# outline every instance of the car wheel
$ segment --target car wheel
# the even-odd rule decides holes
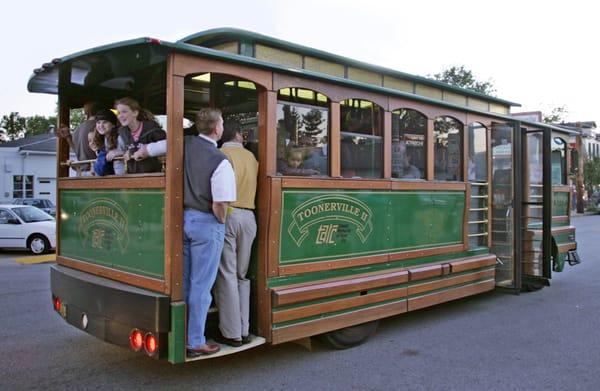
[[[28,249],[34,254],[38,255],[43,254],[49,251],[50,247],[48,239],[44,236],[39,234],[34,234],[29,238],[28,243]]]

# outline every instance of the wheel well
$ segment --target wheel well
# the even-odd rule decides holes
[[[50,242],[47,236],[41,233],[36,232],[29,235],[26,241],[26,245],[28,248],[30,244],[32,239],[37,236],[39,236],[43,238],[47,243],[49,246],[50,244]]]

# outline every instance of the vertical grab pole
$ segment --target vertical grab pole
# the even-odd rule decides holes
[[[552,236],[551,232],[552,226],[552,200],[553,194],[552,190],[551,169],[551,130],[547,128],[543,130],[543,207],[542,242],[543,264],[542,268],[544,277],[551,278],[551,264],[552,242]]]
[[[172,302],[184,300],[182,283],[183,273],[183,227],[183,141],[184,77],[176,74],[176,67],[178,59],[177,54],[170,54],[167,64],[167,85],[166,108],[168,121],[166,177],[164,221],[165,249],[165,293],[170,294]]]
[[[515,290],[520,291],[522,284],[523,265],[522,242],[523,237],[522,220],[523,215],[522,211],[523,193],[523,156],[528,151],[523,151],[522,146],[525,143],[522,143],[523,132],[519,122],[513,122],[513,178],[514,182],[513,191],[514,194],[513,199],[513,224],[514,240]]]

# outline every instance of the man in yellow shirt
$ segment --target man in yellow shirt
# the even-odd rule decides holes
[[[215,293],[219,316],[219,328],[222,335],[216,341],[236,347],[249,342],[249,312],[250,282],[246,277],[250,260],[252,244],[256,235],[256,222],[254,213],[258,168],[258,163],[253,154],[244,148],[242,135],[237,122],[227,122],[222,137],[223,144],[221,150],[229,159],[235,172],[237,201],[230,204],[230,208],[226,223],[224,245],[216,281]]]

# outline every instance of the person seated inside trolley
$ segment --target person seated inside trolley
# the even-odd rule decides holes
[[[321,145],[310,148],[307,158],[303,162],[303,167],[307,169],[313,169],[318,171],[322,175],[327,175],[328,171],[328,139],[325,135],[321,140]]]
[[[303,167],[304,157],[303,151],[298,146],[294,144],[290,144],[287,148],[285,153],[285,157],[283,161],[280,160],[278,163],[278,171],[281,175],[300,176],[305,176],[320,175],[319,171],[314,169],[308,168]]]
[[[421,171],[416,166],[411,163],[411,159],[409,155],[410,154],[404,154],[403,163],[403,169],[400,178],[405,179],[421,179],[422,177]]]

